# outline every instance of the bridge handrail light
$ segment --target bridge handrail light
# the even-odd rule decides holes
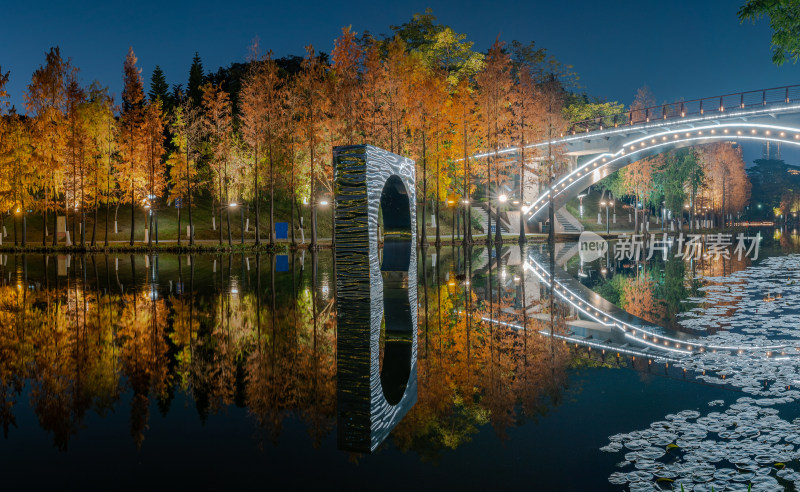
[[[228,206],[234,208],[238,206],[239,205],[235,202],[231,202]]]
[[[606,206],[606,202],[605,201],[601,201],[600,204],[600,206]]]
[[[501,194],[498,198],[499,201],[502,202],[506,202],[508,198],[505,194]]]
[[[461,202],[464,204],[467,205],[471,202],[469,200],[465,199]]]
[[[326,200],[321,200],[319,203],[320,206],[326,206],[328,205],[328,201]]]

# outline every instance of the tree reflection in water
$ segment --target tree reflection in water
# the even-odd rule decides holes
[[[258,443],[279,443],[286,418],[302,419],[315,448],[336,426],[336,311],[330,252],[298,252],[281,258],[267,254],[122,256],[113,255],[61,256],[26,255],[4,256],[0,262],[0,418],[5,436],[20,431],[16,417],[27,402],[58,448],[67,451],[71,439],[85,428],[89,413],[129,412],[130,435],[135,446],[146,446],[152,403],[166,416],[177,394],[191,398],[201,421],[220,417],[230,407],[244,407],[254,421]],[[546,289],[532,280],[520,265],[520,251],[489,251],[448,248],[438,251],[436,260],[420,252],[418,332],[418,401],[391,434],[394,445],[434,460],[442,450],[457,448],[488,423],[503,440],[507,429],[546,412],[549,405],[558,404],[575,351],[540,331],[563,332],[568,313],[551,301]],[[511,329],[497,322],[511,322],[523,329]]]

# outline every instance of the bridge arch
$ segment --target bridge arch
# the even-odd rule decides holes
[[[591,154],[589,159],[572,170],[559,176],[554,182],[553,186],[542,192],[533,203],[523,208],[527,221],[546,220],[547,212],[552,194],[556,210],[560,208],[587,188],[603,179],[612,173],[644,158],[679,148],[723,141],[739,141],[776,142],[800,147],[800,125],[786,125],[743,122],[709,123],[688,128],[665,128],[646,132],[620,140],[608,151]]]

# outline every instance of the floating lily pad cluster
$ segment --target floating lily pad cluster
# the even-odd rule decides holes
[[[626,485],[632,490],[680,490],[681,485],[687,491],[714,491],[745,490],[751,485],[753,491],[773,491],[783,489],[784,485],[794,484],[800,487],[800,474],[791,467],[800,465],[800,419],[790,422],[780,419],[777,409],[761,407],[754,398],[743,397],[723,412],[711,412],[702,417],[699,411],[687,410],[665,416],[665,420],[652,423],[648,429],[610,436],[610,443],[600,450],[608,452],[625,452],[624,460],[616,465],[623,470],[612,473],[608,480],[613,484]]]
[[[709,383],[732,386],[750,395],[739,399],[725,411],[713,411],[704,416],[693,410],[682,411],[650,425],[650,429],[611,436],[609,444],[600,449],[607,452],[625,452],[625,460],[618,464],[621,469],[608,478],[612,484],[627,485],[630,490],[680,490],[681,484],[686,491],[735,490],[781,490],[792,485],[800,488],[800,419],[790,422],[781,419],[775,406],[800,400],[800,352],[800,291],[795,281],[800,273],[800,254],[765,259],[757,265],[725,277],[701,277],[708,285],[702,288],[705,297],[686,300],[699,306],[684,314],[680,322],[685,328],[710,333],[702,339],[707,346],[763,347],[746,351],[710,350],[687,357],[676,363],[694,377]],[[710,407],[725,407],[722,399],[709,402]]]
[[[720,329],[730,330],[730,334],[739,334],[752,338],[751,342],[759,341],[774,345],[776,340],[794,340],[800,342],[800,334],[792,328],[800,324],[800,313],[799,307],[800,295],[797,279],[800,274],[800,255],[788,255],[768,258],[756,265],[724,277],[703,276],[698,278],[709,284],[698,289],[704,293],[703,297],[691,297],[684,301],[699,306],[679,315],[680,324],[686,328],[713,333]]]

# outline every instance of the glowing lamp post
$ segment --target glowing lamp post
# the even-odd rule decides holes
[[[606,231],[608,235],[610,232],[609,211],[609,207],[613,205],[613,200],[608,200],[610,201],[601,201],[600,204],[601,207],[605,207],[606,213],[606,223],[607,229]]]
[[[452,225],[453,229],[451,234],[453,239],[460,235],[460,231],[457,227],[456,207],[456,203],[457,203],[455,199],[447,199],[447,205],[451,208],[452,214]]]

